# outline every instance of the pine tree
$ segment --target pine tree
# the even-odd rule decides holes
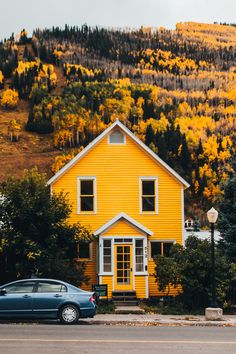
[[[191,156],[187,143],[185,133],[182,138],[182,146],[179,160],[180,162],[180,164],[186,174],[190,173],[192,168],[191,160]]]
[[[229,260],[236,263],[236,203],[236,160],[233,165],[234,165],[234,171],[226,184],[223,189],[224,193],[223,199],[219,207],[219,220],[218,225],[221,233],[222,239],[221,244],[224,251]]]
[[[151,124],[149,124],[146,129],[145,143],[148,147],[151,143],[154,143],[155,137],[155,135]]]

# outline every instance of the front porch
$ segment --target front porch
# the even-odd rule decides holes
[[[137,299],[146,299],[149,297],[148,284],[148,272],[147,237],[153,233],[145,227],[123,213],[121,213],[95,232],[99,239],[98,256],[98,264],[99,284],[108,284],[108,298],[121,302],[128,302],[136,305]]]

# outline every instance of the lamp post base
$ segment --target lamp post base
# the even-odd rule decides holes
[[[219,321],[223,320],[223,310],[221,308],[209,307],[205,309],[205,319],[209,321]]]

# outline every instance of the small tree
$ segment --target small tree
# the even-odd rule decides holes
[[[15,108],[17,105],[19,100],[19,96],[16,90],[12,89],[6,89],[3,93],[1,100],[1,104],[3,107],[10,108]]]
[[[20,33],[20,38],[19,43],[22,44],[26,44],[28,41],[27,35],[28,35],[27,31],[24,29],[22,29]]]
[[[17,141],[19,140],[19,136],[21,129],[20,123],[19,125],[15,119],[13,119],[9,122],[8,127],[8,132],[10,136],[11,141],[14,142],[12,141]]]
[[[84,263],[77,262],[74,250],[77,243],[91,240],[91,235],[89,231],[78,223],[72,225],[67,222],[71,212],[71,208],[66,197],[63,193],[50,195],[49,189],[46,185],[46,180],[45,175],[39,174],[36,169],[25,171],[22,179],[11,178],[1,186],[0,192],[3,197],[0,207],[0,213],[1,235],[2,239],[0,253],[2,260],[3,266],[0,271],[0,280],[4,281],[12,279],[27,277],[37,270],[39,276],[57,278],[69,281],[77,285],[89,279],[84,273],[85,267]]]
[[[185,248],[179,245],[174,245],[169,259],[163,256],[158,256],[155,261],[156,263],[155,274],[158,285],[160,291],[168,291],[169,284],[175,287],[179,284],[182,288],[182,294],[179,296],[186,308],[190,309],[199,309],[209,305],[211,297],[211,243],[207,240],[201,240],[194,236],[189,236],[186,242]],[[221,303],[228,299],[231,290],[231,286],[234,278],[234,268],[221,253],[218,248],[215,255],[216,257],[216,270],[217,300]]]

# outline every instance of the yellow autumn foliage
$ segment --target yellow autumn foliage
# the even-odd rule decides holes
[[[16,90],[12,89],[6,89],[3,93],[1,100],[1,104],[3,107],[10,108],[15,108],[17,105],[19,100],[19,96]]]
[[[83,147],[78,148],[80,149],[73,149],[70,153],[57,156],[55,158],[51,169],[54,174],[58,172],[61,168],[73,158],[81,151],[83,150]]]
[[[46,83],[48,78],[50,79],[52,85],[56,87],[57,80],[57,76],[54,70],[54,66],[51,64],[41,64],[40,60],[35,60],[37,61],[31,61],[27,62],[19,61],[18,64],[17,69],[16,67],[15,72],[17,72],[19,76],[25,73],[29,70],[33,68],[37,69],[37,76],[34,80],[40,83]]]
[[[0,69],[0,84],[3,84],[4,80],[4,77],[2,72]]]
[[[8,132],[10,136],[11,141],[13,141],[14,138],[17,142],[19,140],[19,136],[21,129],[21,127],[19,123],[17,123],[16,119],[12,119],[12,121],[11,119],[8,125]]]

